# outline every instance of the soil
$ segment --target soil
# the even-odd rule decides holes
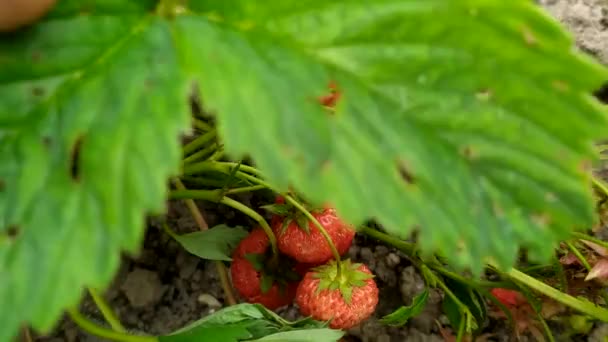
[[[125,256],[120,269],[104,296],[127,329],[135,333],[161,334],[168,333],[217,310],[224,305],[224,296],[213,263],[202,260],[186,252],[173,240],[160,230],[157,221],[150,219],[143,247],[139,255],[132,257]],[[444,340],[439,330],[440,324],[446,325],[447,319],[441,312],[442,292],[432,291],[429,303],[423,312],[402,328],[387,327],[379,323],[378,318],[391,312],[400,306],[411,302],[412,298],[422,291],[424,284],[422,277],[404,256],[399,252],[358,236],[348,253],[351,258],[367,264],[376,275],[376,279],[381,291],[381,297],[375,316],[348,332],[345,341],[382,342],[440,342]],[[567,25],[576,37],[578,47],[608,64],[608,2],[601,0],[538,0],[556,17]],[[226,207],[200,202],[201,207],[210,226],[217,224],[252,226],[252,222],[241,214]],[[55,332],[45,337],[36,337],[36,341],[44,342],[103,341],[80,331],[68,318],[59,323]],[[171,227],[180,234],[195,231],[197,227],[186,208],[177,201],[170,205],[167,219]],[[503,322],[491,320],[484,330],[494,335],[488,341],[512,341],[512,335]],[[570,340],[601,342],[608,334],[608,324],[596,324],[589,335]],[[89,297],[85,296],[80,309],[92,320],[104,324],[101,316]],[[270,201],[262,196],[243,195],[240,199],[254,208]],[[298,308],[291,306],[277,310],[284,318],[293,319],[299,317]],[[561,328],[552,326],[553,331],[559,332]],[[522,341],[531,340],[524,337]]]

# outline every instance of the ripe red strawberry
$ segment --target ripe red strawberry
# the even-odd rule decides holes
[[[233,254],[233,259],[230,270],[234,287],[238,292],[247,302],[254,303],[259,303],[270,309],[275,309],[292,303],[298,284],[297,278],[291,278],[289,272],[280,272],[279,267],[275,270],[269,270],[265,269],[265,255],[269,248],[269,241],[267,236],[261,228],[256,228],[245,238],[238,245]],[[278,277],[282,275],[284,278]]]
[[[307,273],[298,287],[296,295],[296,302],[299,306],[301,313],[305,316],[310,316],[317,320],[326,321],[330,320],[329,327],[336,329],[348,329],[357,325],[371,316],[377,306],[379,298],[379,290],[368,267],[362,264],[353,264],[348,260],[340,262],[341,276],[336,275],[338,262],[332,260],[328,264],[318,267]]]
[[[503,304],[509,308],[514,308],[527,302],[526,298],[519,292],[514,290],[499,288],[494,288],[489,292],[497,299]]]
[[[274,213],[271,223],[274,232],[277,237],[278,247],[281,252],[300,262],[315,265],[320,265],[333,258],[330,246],[317,227],[298,210],[289,204],[284,202],[282,198],[278,198],[275,205],[264,207]],[[333,242],[340,255],[346,253],[350,247],[355,234],[353,227],[342,220],[337,214],[335,209],[328,207],[310,210],[313,217],[323,226]]]

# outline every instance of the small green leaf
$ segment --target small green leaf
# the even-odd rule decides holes
[[[403,306],[392,313],[387,315],[380,319],[380,322],[388,325],[395,326],[402,326],[406,324],[410,318],[417,316],[425,307],[429,297],[429,293],[428,289],[423,289],[425,290],[414,298],[409,306]]]
[[[325,328],[323,329],[318,329],[296,330],[286,332],[282,332],[266,336],[262,338],[250,341],[253,342],[279,341],[282,342],[334,342],[339,340],[344,335],[344,331]]]
[[[204,231],[199,231],[182,235],[178,235],[176,239],[187,251],[201,258],[211,260],[231,261],[231,255],[233,250],[243,238],[247,236],[247,231],[240,227],[231,228],[226,225],[222,224]]]
[[[455,301],[449,296],[445,296],[442,302],[442,310],[448,319],[451,326],[454,330],[458,329],[458,328],[463,317],[459,307]]]
[[[343,333],[339,330],[327,329],[327,322],[321,322],[308,318],[290,322],[282,318],[272,311],[259,304],[243,303],[227,307],[186,326],[170,335],[161,337],[160,341],[177,342],[196,341],[231,342],[239,339],[270,341],[298,341],[302,338],[308,336],[313,337],[315,341],[336,341],[331,339],[341,337]],[[222,328],[226,328],[227,332],[221,332]]]
[[[300,213],[297,213],[295,217],[298,227],[307,233],[310,233],[309,219],[304,215]],[[315,229],[319,229],[316,227],[312,228]]]
[[[252,322],[244,321],[244,322],[222,325],[203,325],[197,326],[189,330],[172,335],[160,336],[158,338],[160,342],[215,342],[219,341],[226,342],[237,342],[254,337],[248,329]]]
[[[264,262],[266,258],[263,254],[248,253],[244,255],[245,259],[250,262],[255,270],[261,272],[264,268]]]
[[[281,326],[285,325],[285,321],[277,315],[267,309],[262,305],[246,303],[242,303],[224,308],[216,312],[190,324],[172,333],[174,335],[185,333],[202,327],[209,327],[233,325],[247,323],[248,330],[253,332],[254,337],[260,337],[270,333],[277,332]]]
[[[262,273],[260,283],[260,288],[262,292],[263,293],[267,293],[271,288],[275,281],[275,277],[271,275],[265,274],[267,273]]]
[[[261,206],[261,208],[279,216],[284,216],[288,215],[290,211],[291,205],[287,204],[269,204],[271,205],[267,205]]]

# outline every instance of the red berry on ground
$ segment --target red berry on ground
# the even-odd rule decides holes
[[[321,266],[307,273],[297,289],[296,300],[302,314],[321,321],[330,321],[329,326],[335,329],[348,329],[361,323],[372,315],[378,303],[379,290],[368,267],[362,264],[353,264],[348,260],[340,262],[341,268],[341,276],[336,275],[338,262],[332,260],[326,265]]]
[[[514,290],[501,288],[495,288],[490,291],[493,296],[506,306],[510,308],[516,307],[527,302],[524,296],[519,292]]]
[[[273,230],[277,237],[278,247],[281,252],[291,257],[300,262],[319,265],[324,263],[333,258],[331,249],[327,241],[318,228],[310,220],[303,220],[291,219],[285,226],[282,220],[274,221]],[[355,234],[355,230],[337,216],[335,209],[331,208],[327,208],[320,212],[313,212],[312,215],[323,227],[333,242],[339,254],[342,255],[346,253],[351,245]],[[300,224],[307,224],[307,227],[302,228]]]
[[[268,238],[264,231],[260,228],[255,228],[247,237],[242,240],[233,253],[233,260],[230,268],[233,285],[237,291],[247,302],[254,303],[259,303],[270,309],[275,309],[292,303],[297,289],[298,281],[285,281],[281,283],[277,281],[273,281],[272,286],[265,292],[262,290],[265,271],[260,267],[264,265],[256,265],[251,261],[251,257],[262,259],[270,246]]]

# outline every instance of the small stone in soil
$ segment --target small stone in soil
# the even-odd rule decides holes
[[[389,253],[386,257],[386,262],[387,266],[393,268],[400,264],[401,260],[401,258],[395,253]]]
[[[222,307],[222,304],[213,296],[207,293],[202,293],[204,294],[199,295],[197,299],[198,302],[207,306],[210,308],[215,309]]]
[[[200,260],[198,257],[196,257],[185,251],[181,251],[177,256],[176,263],[179,269],[179,276],[183,279],[187,279],[191,277],[196,270],[197,267]]]
[[[157,273],[139,268],[137,268],[130,272],[127,276],[121,287],[121,289],[127,298],[131,306],[137,308],[141,308],[156,304],[161,298],[164,292],[164,288],[159,278]]]

